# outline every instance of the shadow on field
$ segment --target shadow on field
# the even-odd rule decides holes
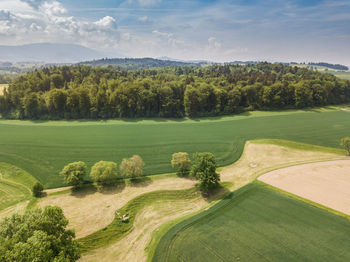
[[[203,197],[206,201],[210,203],[211,202],[225,197],[231,193],[231,191],[224,186],[220,185],[220,186],[213,190],[210,194],[204,195],[203,196]]]
[[[72,189],[71,194],[73,196],[79,198],[83,198],[89,195],[96,193],[97,191],[96,187],[91,184],[89,185],[85,185],[84,187],[77,189]]]
[[[114,184],[109,186],[105,186],[98,191],[102,194],[116,194],[122,192],[126,186],[125,180],[122,180],[118,181]]]
[[[150,185],[153,181],[148,177],[141,177],[139,178],[131,178],[130,181],[130,186],[135,187],[142,187]]]

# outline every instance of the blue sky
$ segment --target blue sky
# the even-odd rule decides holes
[[[287,0],[283,1],[271,0],[260,1],[256,0],[178,0],[29,0],[0,0],[0,44],[13,45],[40,42],[59,42],[79,44],[108,53],[113,56],[144,57],[160,57],[165,56],[181,59],[206,59],[216,61],[251,60],[284,61],[323,61],[350,65],[350,0]]]

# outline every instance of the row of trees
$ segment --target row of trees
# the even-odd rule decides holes
[[[135,155],[130,158],[124,158],[121,163],[120,168],[120,174],[117,168],[117,163],[110,161],[100,161],[94,164],[90,172],[90,176],[97,188],[100,189],[105,186],[114,185],[120,176],[129,177],[135,179],[142,176],[143,174],[144,163],[142,159],[139,155]],[[75,188],[79,188],[84,184],[84,180],[87,175],[87,165],[81,161],[77,161],[69,164],[65,166],[61,172],[61,174],[64,178],[64,182],[68,185],[74,186]]]
[[[308,107],[350,102],[350,81],[339,79],[332,75],[297,67],[264,63],[244,66],[234,65],[216,65],[203,68],[191,67],[177,67],[142,70],[122,70],[110,67],[93,68],[88,66],[67,66],[46,68],[32,72],[15,79],[4,94],[0,98],[0,112],[4,118],[31,119],[55,119],[141,117],[173,117],[215,115],[233,113],[246,108],[253,109]]]

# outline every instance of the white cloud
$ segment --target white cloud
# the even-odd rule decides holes
[[[138,18],[138,21],[145,23],[149,22],[150,20],[148,16],[142,16]]]
[[[220,42],[219,43],[215,37],[209,37],[208,40],[208,46],[207,46],[209,50],[217,50],[221,48],[222,44]]]
[[[0,31],[1,37],[0,44],[21,44],[37,42],[63,42],[81,44],[94,48],[110,48],[118,46],[119,34],[115,18],[108,16],[103,17],[95,21],[90,21],[79,19],[73,16],[68,16],[66,8],[58,1],[54,0],[44,1],[33,1],[27,0],[22,2],[18,0],[12,0],[13,4],[10,11],[0,10]],[[26,2],[27,8],[25,9],[21,6],[23,2]],[[20,10],[16,9],[20,6]]]

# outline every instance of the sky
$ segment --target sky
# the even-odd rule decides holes
[[[244,61],[321,62],[340,63],[350,66],[350,0],[201,0],[4,0],[0,0],[0,45],[18,45],[43,42],[79,44],[117,57],[168,57],[186,60],[208,60],[222,62],[240,60]]]

